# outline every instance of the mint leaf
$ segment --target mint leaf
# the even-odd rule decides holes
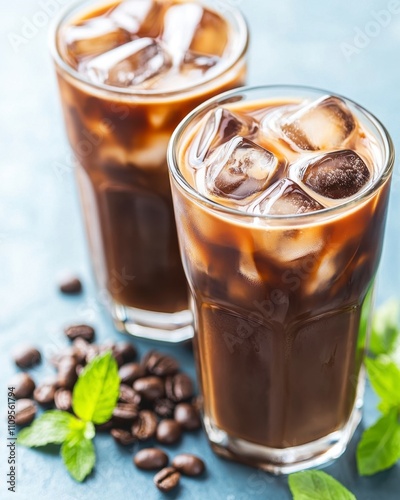
[[[62,411],[52,410],[46,412],[34,421],[32,425],[20,431],[17,437],[17,443],[24,446],[31,447],[40,447],[51,443],[56,444],[61,444],[67,437],[69,433],[75,429],[82,429],[85,425],[69,413]]]
[[[395,349],[396,345],[400,340],[399,318],[400,316],[400,302],[394,299],[391,299],[378,308],[373,318],[370,345],[370,350],[374,355],[389,354]]]
[[[83,425],[85,425],[85,427],[83,431],[83,436],[87,439],[93,439],[95,436],[95,427],[93,423],[91,422],[87,422]]]
[[[398,414],[398,409],[392,408],[387,415],[382,417],[371,427],[364,432],[357,448],[357,462],[359,474],[364,476],[373,474],[391,467],[400,459],[400,426]]]
[[[391,359],[386,356],[381,356],[375,359],[366,358],[365,362],[367,369],[369,379],[374,390],[381,400],[380,406],[379,407],[384,414],[392,407],[400,407],[400,369]]]
[[[93,443],[91,440],[84,437],[81,432],[77,432],[70,435],[63,444],[61,448],[61,455],[65,465],[71,475],[76,481],[81,482],[87,477],[93,469],[96,459],[95,451]]]
[[[78,379],[73,391],[73,400],[72,404],[74,413],[84,421],[90,421],[96,424],[102,424],[109,420],[115,407],[119,394],[119,380],[117,364],[110,351],[95,358],[91,363],[87,365]]]
[[[356,497],[339,482],[329,475],[321,471],[313,470],[295,473],[290,475],[288,480],[290,489],[294,500],[356,500]]]

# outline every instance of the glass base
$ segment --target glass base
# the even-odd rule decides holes
[[[361,420],[365,385],[365,371],[362,366],[359,376],[355,403],[350,418],[344,427],[318,440],[298,446],[283,448],[271,448],[253,443],[242,439],[233,437],[218,427],[207,417],[203,417],[204,426],[212,448],[219,456],[254,466],[273,474],[289,474],[309,468],[325,465],[342,455]]]
[[[254,466],[273,474],[288,474],[313,467],[317,467],[332,461],[342,455],[353,435],[361,419],[361,409],[354,408],[350,419],[343,428],[315,441],[303,445],[281,449],[262,446],[230,436],[224,431],[215,426],[209,419],[205,418],[204,423],[206,432],[212,448],[219,456]]]
[[[187,310],[181,311],[174,313],[161,313],[133,308],[114,303],[111,306],[111,312],[116,328],[121,331],[143,339],[173,343],[183,342],[192,338],[194,333],[192,324],[193,318],[191,311]]]

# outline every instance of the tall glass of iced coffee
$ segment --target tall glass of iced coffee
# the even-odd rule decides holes
[[[222,1],[214,9],[212,0],[130,0],[101,2],[97,1],[78,2],[63,14],[56,24],[53,35],[53,52],[68,136],[76,159],[76,172],[92,260],[102,300],[106,300],[118,328],[142,337],[175,343],[192,337],[192,316],[188,309],[188,291],[180,259],[165,155],[169,138],[175,127],[189,111],[212,96],[244,84],[246,69],[245,58],[248,40],[246,23],[237,9]]]
[[[174,134],[168,153],[174,203],[182,257],[193,300],[196,358],[203,399],[204,424],[212,447],[220,454],[256,465],[274,473],[287,473],[326,462],[342,454],[360,419],[364,384],[363,360],[368,336],[374,282],[381,254],[394,154],[391,140],[383,126],[367,111],[351,101],[330,93],[306,88],[277,86],[242,89],[226,93],[199,107],[182,122]]]

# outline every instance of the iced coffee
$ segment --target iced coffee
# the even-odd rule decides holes
[[[169,155],[175,210],[182,256],[193,299],[196,332],[195,339],[197,366],[202,389],[204,424],[212,446],[220,454],[254,464],[276,473],[289,472],[323,463],[342,454],[360,419],[364,379],[362,363],[368,336],[374,282],[381,254],[393,160],[392,144],[384,128],[366,111],[346,99],[318,91],[293,87],[263,87],[229,93],[202,106],[178,127],[170,146]]]
[[[106,296],[117,326],[139,336],[168,341],[180,341],[192,336],[192,317],[188,309],[188,292],[179,252],[165,155],[169,139],[178,122],[201,102],[220,92],[242,85],[245,78],[245,55],[247,47],[247,31],[245,22],[237,10],[220,2],[221,11],[213,9],[214,2],[169,0],[126,0],[119,2],[84,2],[65,13],[56,26],[54,56],[69,141],[77,161],[76,172],[92,259],[101,297]]]

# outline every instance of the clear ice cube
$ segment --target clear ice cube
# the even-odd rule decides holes
[[[131,33],[136,34],[141,28],[142,24],[149,14],[154,4],[154,0],[125,0],[109,11],[108,16],[119,26]]]
[[[203,9],[199,4],[191,3],[181,3],[170,7],[165,14],[164,19],[164,25],[163,32],[161,37],[172,55],[175,66],[180,66],[191,46],[204,13]]]
[[[87,57],[92,57],[113,49],[131,40],[130,35],[127,31],[115,24],[113,20],[104,16],[92,18],[75,25],[64,26],[61,36],[65,43],[70,56],[77,62]]]
[[[313,151],[335,149],[341,147],[354,131],[356,126],[354,118],[351,112],[343,101],[336,97],[329,96],[323,97],[305,106],[290,114],[283,117],[280,125],[283,133],[289,143],[302,150],[309,150]]]
[[[183,72],[195,71],[200,73],[201,75],[205,73],[210,70],[217,65],[220,60],[220,57],[194,52],[189,50],[185,55],[180,69],[182,73]]]
[[[119,87],[128,87],[146,83],[150,83],[170,69],[171,65],[171,61],[169,55],[163,48],[160,43],[151,38],[139,38],[98,56],[90,60],[85,66],[84,70],[89,78],[93,81]]]
[[[235,200],[243,200],[263,190],[266,186],[269,179],[275,170],[278,162],[277,158],[269,151],[261,147],[249,140],[242,137],[235,137],[227,143],[219,147],[210,158],[210,164],[207,169],[206,174],[206,186],[208,191],[214,195]]]
[[[211,111],[204,120],[204,124],[201,128],[201,132],[195,139],[191,151],[190,160],[193,167],[201,166],[204,161],[215,148],[227,142],[237,136],[250,136],[257,130],[257,125],[249,118],[242,115],[240,116],[223,107],[219,107]]]
[[[317,193],[325,197],[333,199],[342,199],[352,196],[361,190],[368,182],[371,175],[367,166],[359,155],[355,152],[351,150],[344,150],[324,154],[319,156],[308,163],[306,167],[301,170],[301,179],[303,183]]]
[[[267,191],[250,206],[248,211],[256,214],[267,215],[283,215],[302,214],[323,209],[324,207],[310,196],[295,182],[287,178],[283,178],[269,187]]]

